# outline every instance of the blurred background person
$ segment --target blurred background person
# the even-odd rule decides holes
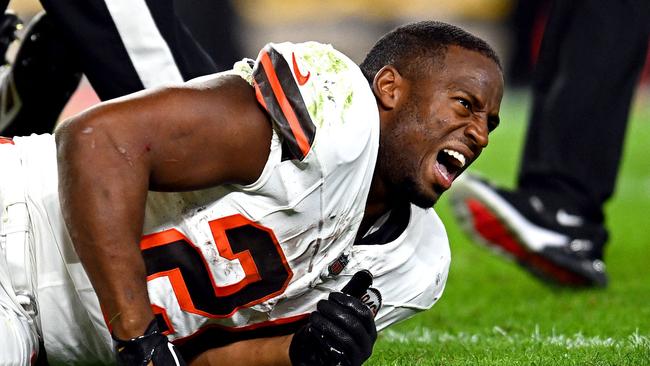
[[[72,93],[76,90],[82,73],[86,76],[101,100],[107,100],[147,88],[184,81],[227,69],[242,55],[231,29],[238,20],[230,1],[205,1],[187,2],[171,0],[153,1],[87,0],[80,1],[41,0],[47,15],[41,14],[35,17],[25,31],[24,40],[13,67],[4,71],[4,94],[14,98],[13,110],[3,114],[0,127],[5,136],[52,132],[53,125]],[[13,24],[5,23],[2,31],[9,36]]]
[[[559,285],[606,286],[608,281],[603,256],[608,234],[605,224],[604,205],[613,193],[621,156],[632,96],[646,57],[650,27],[650,3],[646,0],[578,0],[554,2],[545,31],[533,81],[533,104],[516,190],[509,191],[493,186],[478,178],[469,176],[457,183],[453,198],[454,210],[466,229],[476,238],[503,251],[536,276]]]
[[[508,76],[507,81],[509,87],[528,87],[530,83],[534,64],[538,55],[541,38],[548,15],[551,0],[518,0],[514,2],[512,10],[508,20],[508,26],[511,32],[512,39],[507,71]]]

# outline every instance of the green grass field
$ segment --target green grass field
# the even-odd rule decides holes
[[[462,233],[451,215],[446,197],[436,207],[447,228],[452,248],[452,265],[445,293],[439,302],[430,310],[382,332],[368,365],[650,365],[650,142],[650,99],[647,95],[634,106],[623,163],[614,198],[607,208],[610,242],[606,254],[610,283],[608,289],[592,290],[568,290],[550,287],[539,282],[513,264],[505,261],[488,250],[473,243]],[[501,113],[502,125],[491,137],[490,145],[473,168],[494,181],[509,186],[514,182],[522,144],[529,101],[525,93],[506,95]]]

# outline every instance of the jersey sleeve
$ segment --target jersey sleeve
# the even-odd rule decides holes
[[[363,77],[361,71],[355,63],[329,45],[312,42],[297,44],[287,43],[268,44],[260,52],[253,69],[252,80],[257,99],[270,116],[276,131],[283,140],[283,155],[290,159],[303,160],[311,150],[315,142],[318,129],[322,129],[326,124],[342,123],[346,120],[345,112],[352,104],[353,97],[359,89],[369,89],[368,84]]]

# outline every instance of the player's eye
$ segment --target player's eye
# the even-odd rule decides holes
[[[471,112],[472,110],[472,104],[467,100],[463,98],[457,98],[458,103],[460,104],[466,109]]]

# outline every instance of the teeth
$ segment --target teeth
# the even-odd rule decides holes
[[[449,155],[456,159],[460,164],[460,166],[461,168],[465,166],[466,160],[463,154],[457,151],[448,149],[443,149],[443,153],[444,152]]]

